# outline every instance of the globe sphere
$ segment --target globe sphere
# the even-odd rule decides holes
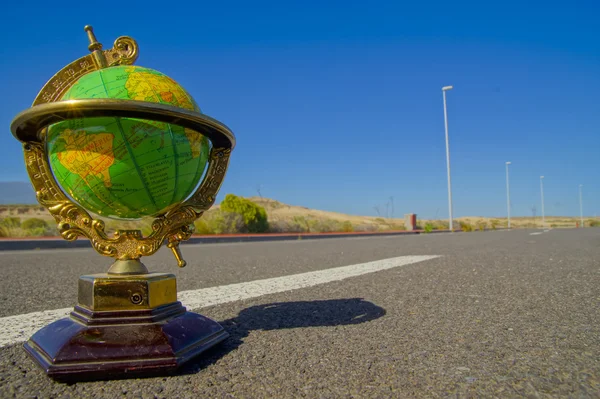
[[[106,217],[120,219],[137,219],[148,216],[157,216],[165,213],[185,200],[196,190],[207,167],[210,148],[210,142],[206,137],[196,131],[172,124],[142,119],[106,116],[66,120],[49,126],[46,135],[46,148],[52,173],[64,192],[77,203],[90,212]],[[113,66],[83,75],[63,96],[62,101],[93,98],[133,100],[170,105],[192,111],[201,112],[191,95],[172,79],[158,71],[138,66]]]

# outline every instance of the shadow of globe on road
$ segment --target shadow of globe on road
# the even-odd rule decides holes
[[[280,302],[254,306],[242,310],[237,317],[219,322],[231,336],[217,346],[203,353],[197,360],[193,360],[179,370],[179,374],[193,374],[214,363],[243,344],[243,340],[252,331],[264,330],[263,331],[312,327],[328,327],[359,324],[380,318],[386,314],[386,310],[361,298],[324,300],[289,302]]]

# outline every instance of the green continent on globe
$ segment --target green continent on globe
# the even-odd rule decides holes
[[[54,176],[65,192],[87,210],[102,216],[124,219],[136,219],[146,216],[156,216],[164,213],[188,197],[196,188],[207,166],[210,145],[208,139],[195,131],[175,125],[160,122],[131,118],[96,117],[63,121],[48,127],[46,143],[49,160]],[[62,100],[97,98],[135,100],[166,104],[199,112],[199,107],[191,96],[174,80],[155,70],[134,66],[116,66],[95,71],[81,77],[63,96]]]

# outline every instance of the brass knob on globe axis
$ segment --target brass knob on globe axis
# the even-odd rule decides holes
[[[102,44],[98,42],[93,31],[93,27],[89,25],[84,26],[84,30],[87,34],[90,42],[88,49],[91,51],[102,50]]]

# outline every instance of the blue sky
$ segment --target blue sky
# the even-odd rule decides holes
[[[130,35],[140,43],[138,64],[164,72],[182,84],[195,98],[205,113],[222,121],[235,132],[238,141],[219,200],[228,192],[251,197],[261,185],[262,195],[287,203],[354,214],[373,215],[393,196],[395,216],[412,211],[423,217],[448,217],[442,86],[455,86],[448,94],[448,104],[454,215],[502,216],[506,214],[505,161],[511,161],[512,215],[531,215],[532,205],[541,213],[539,175],[545,175],[546,215],[579,215],[578,184],[584,184],[584,214],[600,214],[600,26],[600,5],[597,1],[573,2],[352,2],[200,2],[113,2],[31,2],[6,5],[0,15],[1,48],[0,83],[3,94],[0,121],[6,132],[0,136],[0,181],[27,181],[20,145],[8,131],[13,116],[30,105],[42,85],[63,66],[88,52],[83,25],[92,24],[99,40],[109,49],[117,36]]]

